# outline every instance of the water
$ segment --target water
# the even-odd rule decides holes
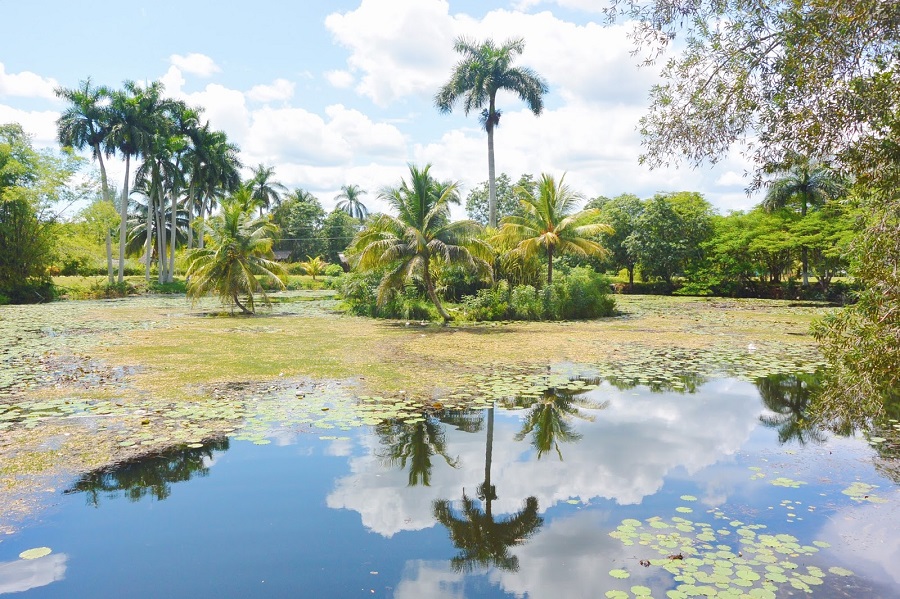
[[[806,596],[805,583],[815,597],[900,597],[900,490],[873,465],[874,450],[859,438],[834,438],[803,423],[807,384],[788,376],[758,385],[732,380],[705,382],[693,393],[651,393],[647,388],[617,389],[607,384],[587,393],[551,389],[529,407],[435,414],[415,424],[392,422],[320,438],[320,433],[274,430],[270,446],[220,438],[199,448],[177,450],[74,480],[38,521],[0,543],[0,594],[27,591],[27,597],[530,597],[681,597],[713,589],[721,596],[775,597]],[[18,559],[19,552],[44,545],[54,552],[35,560]]]

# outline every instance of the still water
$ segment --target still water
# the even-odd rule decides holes
[[[548,389],[541,396],[475,411],[431,413],[421,422],[392,421],[326,436],[296,427],[271,429],[268,446],[222,438],[195,448],[183,448],[71,481],[54,506],[28,527],[0,542],[0,594],[24,592],[25,597],[370,597],[414,598],[527,597],[534,599],[664,597],[900,597],[900,489],[879,466],[882,456],[864,439],[834,437],[804,423],[809,381],[781,376],[754,384],[729,379],[700,382],[688,392],[653,392],[645,387],[618,389],[606,383],[594,390]],[[49,546],[53,553],[30,561],[18,558],[22,550]]]

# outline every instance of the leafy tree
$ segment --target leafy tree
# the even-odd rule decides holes
[[[189,279],[187,291],[189,297],[198,298],[208,294],[217,295],[225,304],[238,306],[244,314],[253,314],[255,307],[254,294],[260,294],[267,305],[268,297],[257,277],[266,278],[284,287],[284,271],[281,265],[271,260],[272,236],[277,228],[267,219],[253,218],[248,207],[251,202],[249,191],[244,190],[222,205],[221,213],[204,223],[210,242],[207,247],[192,250],[189,255],[190,264],[187,273]]]
[[[675,275],[698,266],[702,256],[702,243],[712,235],[712,207],[700,194],[693,192],[680,192],[671,194],[658,194],[645,203],[643,212],[638,219],[636,229],[626,240],[626,247],[638,258],[643,272],[661,278],[671,287]]]
[[[637,265],[637,257],[629,250],[626,240],[635,232],[639,218],[643,211],[644,204],[636,195],[625,193],[611,199],[600,197],[589,202],[586,207],[599,210],[599,221],[609,225],[612,229],[610,233],[601,234],[601,244],[610,251],[610,260],[614,269],[618,270],[623,268],[627,269],[629,280],[629,285],[633,287],[635,266]]]
[[[479,44],[462,36],[455,41],[454,50],[463,57],[455,67],[450,79],[436,94],[435,103],[441,112],[448,113],[461,98],[466,116],[473,110],[481,109],[481,123],[488,135],[489,195],[489,215],[488,224],[492,227],[497,227],[497,198],[495,178],[494,143],[494,130],[499,124],[501,112],[496,106],[497,91],[506,90],[516,94],[536,116],[543,111],[543,96],[548,90],[546,82],[528,67],[511,67],[512,61],[524,51],[524,40],[518,39],[505,41],[499,48],[490,38]]]
[[[327,215],[322,223],[321,234],[325,248],[324,253],[328,262],[334,264],[341,264],[340,254],[344,253],[356,234],[360,229],[360,221],[343,211],[336,209]]]
[[[326,214],[319,201],[313,194],[301,189],[296,189],[285,197],[287,198],[272,212],[272,220],[279,228],[280,232],[277,247],[281,250],[289,250],[291,259],[297,260],[307,256],[315,256],[323,254],[326,248],[322,238],[322,228]]]
[[[434,261],[466,264],[470,269],[490,272],[490,266],[486,261],[491,251],[489,245],[476,237],[481,227],[472,221],[450,221],[450,205],[459,203],[456,183],[439,182],[430,175],[430,164],[420,169],[411,164],[409,181],[403,179],[400,186],[384,189],[380,195],[399,215],[377,214],[356,237],[351,244],[356,266],[364,272],[387,267],[378,289],[379,302],[383,304],[391,291],[399,288],[414,275],[422,278],[429,299],[445,322],[451,319],[436,294],[430,269]]]
[[[264,209],[268,210],[275,206],[279,205],[281,201],[281,194],[287,191],[287,187],[274,180],[275,168],[259,164],[252,171],[252,176],[245,184],[249,191],[253,202],[258,206],[261,217]]]
[[[341,186],[341,193],[334,198],[338,201],[336,208],[345,212],[349,215],[362,221],[368,216],[368,210],[361,200],[361,196],[367,193],[357,185],[350,184]]]
[[[552,284],[554,254],[572,253],[578,255],[603,255],[608,251],[592,238],[602,233],[611,232],[610,226],[596,222],[600,212],[595,209],[587,209],[575,212],[575,206],[584,198],[564,183],[564,176],[557,182],[553,176],[544,173],[533,192],[523,189],[519,189],[519,198],[524,212],[524,216],[508,216],[503,219],[501,229],[496,238],[499,243],[511,249],[513,255],[526,259],[543,250],[548,257],[548,270],[547,283]]]
[[[824,165],[801,161],[770,184],[763,206],[766,210],[771,211],[788,207],[798,209],[801,219],[806,218],[809,209],[819,209],[829,200],[833,200],[844,194],[844,187],[837,179],[832,170]],[[808,277],[809,263],[807,245],[801,245],[802,283],[805,288],[809,285]]]
[[[497,177],[495,186],[497,202],[497,218],[501,219],[509,215],[522,216],[522,208],[516,192],[516,188],[526,188],[532,193],[536,184],[531,174],[523,174],[514,185],[506,173],[502,173]],[[489,181],[484,181],[470,191],[466,198],[465,204],[466,212],[469,218],[483,225],[488,225],[490,216],[489,187]]]

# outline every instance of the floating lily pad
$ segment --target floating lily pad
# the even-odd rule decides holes
[[[24,551],[19,554],[19,558],[26,560],[30,560],[37,559],[43,557],[52,553],[51,549],[47,547],[38,547],[30,549]]]

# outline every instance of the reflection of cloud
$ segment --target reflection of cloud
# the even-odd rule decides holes
[[[829,519],[818,537],[833,545],[830,553],[842,565],[854,571],[857,575],[894,586],[900,584],[900,571],[897,567],[900,562],[900,492],[895,492],[893,501],[883,504],[869,504],[842,510]]]
[[[18,560],[10,562],[0,562],[0,594],[22,592],[35,588],[45,586],[56,581],[62,580],[65,576],[68,555],[59,553],[32,560]]]
[[[417,560],[408,562],[405,566],[402,579],[395,590],[394,599],[460,599],[465,597],[464,586],[465,575],[453,571],[445,561],[433,562]]]
[[[561,501],[576,497],[584,503],[595,497],[609,498],[621,504],[636,504],[661,488],[667,475],[680,467],[692,475],[738,451],[758,423],[759,405],[754,385],[725,381],[705,385],[703,393],[694,395],[664,394],[630,395],[605,387],[593,392],[593,399],[610,402],[608,409],[592,412],[596,422],[574,422],[583,440],[561,446],[564,460],[537,459],[526,442],[512,441],[521,424],[519,419],[498,415],[495,425],[492,475],[499,497],[492,505],[496,515],[518,511],[524,498],[535,495],[543,512]],[[431,503],[439,499],[460,499],[464,488],[470,496],[483,480],[485,433],[469,434],[448,428],[445,433],[449,456],[458,457],[459,467],[454,469],[435,456],[430,487],[407,487],[408,473],[388,466],[377,456],[385,451],[374,437],[364,440],[366,455],[350,458],[351,475],[339,480],[327,500],[328,507],[350,509],[360,513],[364,526],[387,537],[404,530],[419,530],[434,526]]]

